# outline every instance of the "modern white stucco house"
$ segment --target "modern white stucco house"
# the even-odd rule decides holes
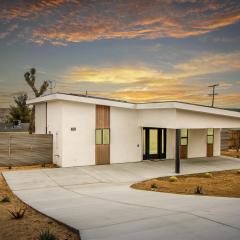
[[[178,102],[138,103],[132,103],[90,96],[56,93],[29,100],[28,104],[35,104],[35,124],[36,128],[35,133],[40,134],[53,134],[53,161],[58,165],[64,167],[114,163],[135,162],[141,161],[145,159],[173,159],[176,155],[176,144],[180,146],[179,152],[181,158],[190,158],[212,156],[216,156],[220,155],[220,134],[221,128],[240,128],[240,113],[221,109]]]

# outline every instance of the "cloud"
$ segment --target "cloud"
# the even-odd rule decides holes
[[[69,0],[55,0],[51,1],[41,0],[33,3],[29,1],[25,5],[6,1],[0,11],[0,19],[7,22],[18,20],[24,28],[28,27],[30,36],[27,38],[31,41],[41,45],[45,43],[49,43],[55,45],[65,45],[69,43],[89,41],[93,41],[101,39],[129,39],[133,38],[148,39],[155,39],[167,37],[178,38],[182,38],[201,35],[222,27],[230,25],[240,20],[240,6],[239,1],[190,1],[180,0],[176,1],[168,0],[144,0],[118,1],[114,2],[109,0],[96,1],[92,0],[85,1]]]
[[[172,77],[158,70],[149,67],[143,66],[123,66],[111,67],[113,66],[107,67],[80,67],[77,66],[70,68],[63,78],[70,82],[96,82],[94,83],[103,82],[107,82],[116,84],[129,83],[148,83],[148,84],[154,80],[155,84],[159,79],[158,84],[162,84],[164,82],[168,82],[170,78],[172,81],[173,79]]]
[[[177,64],[177,65],[173,67],[178,71],[179,75],[177,76],[182,77],[189,77],[207,74],[216,73],[226,72],[231,71],[235,71],[240,70],[240,51],[235,51],[237,52],[227,53],[206,53],[192,59],[183,63]]]
[[[74,92],[80,89],[88,90],[90,93],[110,97],[123,99],[131,101],[148,101],[171,100],[178,100],[190,102],[208,104],[211,100],[208,95],[208,86],[211,81],[208,75],[214,73],[233,71],[240,71],[240,52],[234,52],[230,53],[221,54],[215,53],[204,53],[200,56],[172,66],[172,70],[165,72],[158,69],[143,65],[141,66],[110,66],[106,67],[76,66],[72,67],[65,72],[61,80],[66,84],[57,86],[65,88],[70,85],[72,86],[71,90]],[[217,100],[219,106],[229,105],[235,102],[238,103],[240,93],[238,93],[233,83],[227,80],[219,80],[220,85],[218,90],[221,90]],[[204,83],[200,80],[194,82],[189,80],[202,75],[207,76],[208,81],[204,80]]]
[[[0,15],[0,19],[5,20],[11,20],[16,19],[23,18],[27,20],[32,17],[32,18],[36,18],[38,14],[45,15],[49,15],[53,9],[67,2],[68,1],[62,0],[50,0],[52,1],[46,0],[40,0],[36,1],[27,1],[21,2],[15,1],[17,2],[9,1],[3,1],[1,4]]]
[[[7,32],[0,32],[0,39],[4,39],[9,33]]]

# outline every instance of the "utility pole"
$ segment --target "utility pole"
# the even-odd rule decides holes
[[[212,93],[208,95],[211,96],[212,96],[212,105],[210,106],[214,107],[215,94],[216,95],[217,95],[219,94],[215,92],[215,88],[220,85],[218,84],[212,84],[214,85],[210,85],[207,87],[212,88]]]

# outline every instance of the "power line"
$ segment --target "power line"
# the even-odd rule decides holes
[[[212,88],[212,93],[207,95],[212,96],[212,102],[211,106],[214,107],[215,96],[219,94],[215,92],[215,88],[220,85],[218,84],[212,84],[214,85],[210,85],[207,87]]]

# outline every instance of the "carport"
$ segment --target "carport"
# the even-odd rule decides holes
[[[175,102],[171,102],[162,104],[160,103],[147,104],[147,110],[144,104],[142,104],[138,107],[139,111],[139,124],[143,129],[144,140],[146,139],[144,131],[146,128],[149,132],[152,129],[166,129],[165,137],[162,131],[160,140],[161,147],[160,145],[161,151],[166,154],[162,158],[175,158],[175,172],[180,174],[180,167],[181,163],[180,159],[194,158],[199,157],[207,157],[220,156],[221,146],[221,129],[234,128],[240,127],[240,119],[239,113],[216,108],[212,108],[204,106]],[[148,137],[147,141],[143,141],[143,145],[149,144],[151,140],[148,133]],[[167,145],[164,147],[163,141]],[[146,151],[145,146],[143,151]]]

